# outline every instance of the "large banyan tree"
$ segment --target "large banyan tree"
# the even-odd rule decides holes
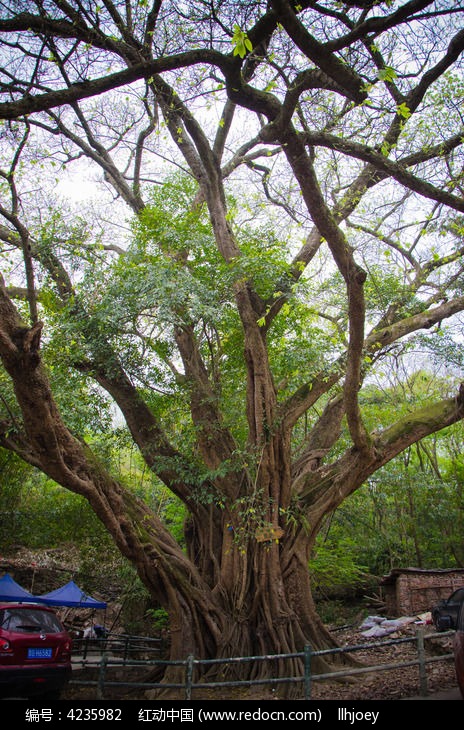
[[[365,389],[396,360],[415,367],[418,352],[445,357],[455,376],[461,364],[455,344],[464,307],[462,244],[464,202],[463,151],[462,3],[451,0],[367,1],[89,0],[5,0],[1,4],[1,205],[2,280],[0,290],[1,419],[0,444],[65,487],[86,499],[152,596],[170,614],[171,658],[216,657],[298,652],[308,643],[315,649],[331,646],[332,639],[316,613],[307,562],[324,519],[387,462],[419,440],[464,418],[464,394],[456,384],[440,401],[401,404],[390,420],[372,421]],[[181,545],[154,511],[112,474],[73,415],[89,388],[115,405],[147,466],[188,512]],[[95,193],[92,217],[71,200],[68,213],[53,188],[75,171]]]

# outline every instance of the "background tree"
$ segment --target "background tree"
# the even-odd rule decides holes
[[[7,376],[0,443],[65,487],[85,497],[150,592],[170,615],[172,657],[294,652],[309,641],[317,649],[332,642],[312,603],[308,559],[323,519],[379,469],[422,438],[463,419],[463,390],[384,419],[372,430],[364,414],[363,387],[388,356],[408,357],[419,333],[446,329],[450,345],[464,305],[462,290],[462,80],[460,74],[464,38],[457,3],[420,0],[400,3],[226,2],[147,2],[36,0],[3,3],[0,116],[4,119],[1,238],[10,257],[0,291],[0,354]],[[188,510],[184,551],[156,514],[108,470],[61,405],[53,378],[59,341],[61,362],[85,383],[92,381],[116,403],[146,463]],[[83,159],[101,170],[103,182],[116,195],[109,224],[89,225],[85,215],[70,221],[53,206],[34,209],[41,195],[31,187],[33,168],[58,169]],[[132,234],[113,236],[119,201],[133,214]],[[20,281],[16,253],[22,255],[24,275]],[[173,179],[172,166],[186,174]]]
[[[464,504],[462,484],[462,421],[449,429],[434,434],[411,446],[368,479],[364,486],[343,503],[333,514],[329,515],[316,543],[316,559],[311,561],[312,570],[323,590],[331,590],[330,577],[336,575],[340,584],[347,566],[351,566],[353,577],[349,582],[351,586],[365,578],[365,574],[381,576],[400,566],[413,566],[421,568],[439,568],[462,567],[462,526],[464,514]],[[407,412],[411,403],[430,398],[432,393],[442,393],[444,383],[440,376],[421,370],[398,382],[392,365],[388,388],[386,380],[381,387],[371,385],[364,393],[364,413],[372,425],[385,417],[387,411]],[[344,556],[338,567],[339,553]],[[322,555],[322,564],[317,563]]]

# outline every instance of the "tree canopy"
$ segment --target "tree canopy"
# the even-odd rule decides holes
[[[1,422],[0,443],[65,487],[85,497],[151,593],[171,616],[173,658],[190,649],[203,655],[292,652],[308,641],[319,647],[332,640],[314,611],[307,563],[322,520],[383,466],[421,439],[463,419],[462,352],[464,190],[463,151],[462,4],[445,0],[306,2],[126,0],[17,0],[2,2],[0,93],[1,144],[0,203],[3,276],[0,291]],[[108,429],[107,403],[113,403],[150,470],[186,506],[185,551],[161,521],[99,458],[88,433]],[[400,410],[385,409],[375,424],[370,423],[370,393],[395,361],[408,371],[432,360],[449,375],[442,398],[413,398]],[[90,203],[63,200],[64,181],[81,177],[94,194]]]

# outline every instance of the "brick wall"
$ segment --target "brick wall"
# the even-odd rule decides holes
[[[383,595],[385,600],[386,612],[389,617],[410,616],[420,614],[430,611],[433,605],[443,598],[447,598],[455,589],[464,586],[464,569],[458,570],[427,571],[409,569],[402,571],[393,571],[390,575],[385,577],[382,583]]]

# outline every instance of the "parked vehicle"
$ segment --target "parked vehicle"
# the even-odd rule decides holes
[[[456,628],[456,632],[453,639],[453,642],[456,676],[463,700],[464,698],[464,602],[462,602],[458,615]]]
[[[52,608],[43,605],[28,603],[0,603],[0,697],[31,697],[39,695],[48,699],[58,699],[63,688],[69,680],[72,672],[71,663],[72,640]]]
[[[464,600],[464,586],[463,586],[452,593],[448,598],[441,601],[432,608],[432,620],[438,632],[456,628],[457,617],[461,605]]]

